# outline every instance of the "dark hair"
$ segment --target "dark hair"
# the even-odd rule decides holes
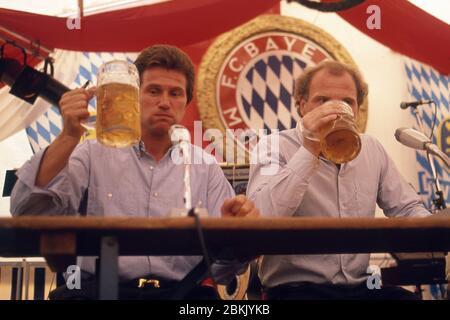
[[[143,50],[138,56],[134,63],[139,73],[140,79],[145,70],[154,67],[161,67],[170,70],[175,70],[180,72],[186,76],[186,84],[187,104],[192,100],[194,87],[195,78],[194,65],[188,55],[176,47],[168,45],[153,45]]]
[[[294,94],[296,102],[298,102],[302,96],[306,100],[308,99],[310,84],[314,75],[320,70],[324,69],[330,72],[331,74],[339,76],[346,72],[350,74],[354,80],[357,92],[357,102],[359,107],[363,102],[368,93],[368,87],[358,69],[340,62],[331,60],[326,60],[313,67],[307,68],[297,79],[295,83],[295,90]]]

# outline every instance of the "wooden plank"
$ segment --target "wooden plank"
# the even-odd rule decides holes
[[[241,230],[245,229],[260,230],[289,230],[362,229],[372,230],[381,228],[386,229],[410,229],[419,228],[423,229],[438,228],[450,229],[450,217],[412,218],[396,218],[392,219],[380,218],[327,218],[317,217],[255,218],[213,218],[209,217],[200,219],[203,227],[211,230],[228,229]],[[9,228],[46,231],[83,230],[91,229],[100,230],[141,230],[148,229],[152,230],[161,229],[194,229],[194,219],[188,217],[178,218],[154,218],[132,217],[49,217],[36,217],[25,216],[13,218],[0,218],[0,230]]]
[[[53,272],[65,272],[68,266],[76,263],[76,256],[77,252],[76,243],[76,233],[72,232],[51,232],[49,233],[42,233],[40,237],[40,253],[46,260],[48,265]]]
[[[226,250],[237,256],[268,254],[309,254],[332,253],[399,252],[449,251],[450,247],[450,216],[426,218],[314,218],[306,217],[284,218],[201,218],[201,224],[208,248],[215,253]],[[116,236],[120,244],[120,255],[181,255],[202,254],[193,218],[85,217],[20,217],[20,218],[0,218],[0,255],[9,256],[32,256],[41,254],[35,243],[42,234],[57,233],[72,233],[76,235],[76,240],[72,240],[72,246],[76,243],[76,255],[98,255],[100,239],[104,236]],[[72,248],[57,248],[52,248],[47,254],[55,253],[74,252]]]
[[[42,233],[40,239],[40,252],[43,256],[52,255],[76,255],[76,234],[73,232],[52,232],[50,233]]]

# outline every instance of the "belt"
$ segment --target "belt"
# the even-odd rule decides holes
[[[128,287],[139,288],[171,288],[180,284],[180,282],[175,280],[171,280],[163,279],[155,277],[147,277],[145,278],[139,278],[128,281],[122,284]],[[209,287],[216,288],[211,278],[206,278],[208,279],[203,280],[200,286],[203,287]]]
[[[143,289],[148,288],[163,289],[172,288],[178,284],[179,284],[179,281],[162,279],[161,278],[147,277],[145,278],[138,278],[124,283],[125,286],[135,288]]]
[[[144,288],[147,286],[151,286],[154,288],[159,288],[161,287],[160,282],[160,280],[156,279],[151,279],[141,278],[137,280],[139,281],[138,282],[137,287],[140,288]]]

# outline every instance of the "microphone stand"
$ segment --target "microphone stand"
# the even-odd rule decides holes
[[[201,262],[184,277],[169,298],[169,300],[176,300],[185,299],[187,294],[207,278],[210,277],[214,280],[211,268],[212,262],[211,258],[206,246],[202,229],[200,223],[199,216],[207,216],[207,211],[203,209],[195,207],[192,207],[192,196],[190,179],[191,157],[190,146],[188,141],[182,140],[179,145],[184,164],[184,195],[183,197],[186,215],[185,213],[184,216],[194,217],[195,221],[196,227],[203,253],[203,258]]]
[[[184,203],[187,214],[192,208],[192,197],[190,179],[190,158],[189,145],[185,142],[184,141],[180,143],[180,149],[182,153],[183,157],[184,167]]]
[[[441,210],[446,209],[446,204],[440,184],[436,171],[433,160],[429,152],[427,150],[427,160],[430,166],[433,177],[433,179],[435,183],[437,199],[432,199],[433,204],[435,205],[438,210]],[[425,134],[423,123],[421,118],[417,107],[414,107],[414,113],[421,132]]]
[[[447,205],[445,203],[444,194],[442,191],[436,171],[433,160],[429,152],[427,150],[427,159],[431,169],[431,173],[433,174],[433,179],[436,187],[436,191],[437,199],[432,199],[433,203],[438,211],[446,209]],[[414,109],[414,114],[419,125],[419,128],[422,133],[425,134],[425,131],[423,125],[422,119],[419,114],[419,111],[416,106]],[[422,290],[420,284],[417,284],[416,288],[422,298]],[[438,285],[438,290],[440,290],[442,297],[445,294],[442,285]],[[448,166],[448,161],[445,161],[447,166]],[[431,257],[434,257],[433,252]],[[448,253],[445,253],[447,256],[448,258]]]

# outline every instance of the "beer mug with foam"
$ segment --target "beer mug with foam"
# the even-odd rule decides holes
[[[327,159],[337,164],[347,163],[357,157],[361,149],[361,141],[355,120],[354,114],[351,107],[346,102],[337,100],[326,101],[326,104],[337,104],[342,108],[343,112],[342,114],[338,115],[337,119],[326,124],[320,131],[320,144],[322,155]]]
[[[96,137],[99,142],[107,146],[114,147],[127,147],[139,142],[141,134],[139,96],[139,75],[135,66],[127,61],[114,60],[105,63],[99,68],[97,76],[97,89],[95,94],[97,102],[96,121],[95,120]]]

